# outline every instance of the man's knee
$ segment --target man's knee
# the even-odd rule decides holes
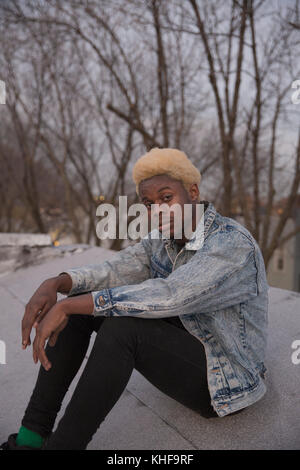
[[[101,332],[109,332],[113,334],[119,334],[125,335],[123,334],[129,333],[137,329],[138,323],[139,318],[126,316],[113,316],[109,317],[105,317],[105,321],[103,323],[101,328]]]
[[[80,333],[91,335],[93,331],[93,317],[87,316],[89,315],[82,315],[74,314],[69,316],[69,318],[67,326],[71,331],[82,332]]]
[[[117,316],[119,317],[106,317],[102,325],[97,334],[97,339],[104,341],[106,341],[110,344],[115,343],[122,346],[129,345],[136,347],[138,340],[138,323],[138,318],[125,316],[123,317]]]

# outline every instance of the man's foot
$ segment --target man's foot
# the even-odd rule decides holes
[[[11,434],[8,438],[7,442],[3,443],[0,447],[0,450],[41,450],[41,448],[35,448],[27,446],[17,446],[16,441],[16,439],[18,435],[16,432],[15,434]]]

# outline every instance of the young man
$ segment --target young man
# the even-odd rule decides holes
[[[182,220],[189,221],[191,237],[177,239],[178,224],[171,212],[169,238],[162,237],[165,226],[159,213],[159,230],[149,232],[139,243],[122,250],[110,260],[103,263],[69,270],[43,282],[27,305],[22,324],[24,349],[30,344],[31,327],[36,326],[36,335],[33,345],[33,359],[41,362],[38,378],[18,433],[10,436],[3,448],[14,449],[85,449],[96,431],[125,389],[134,368],[165,394],[206,417],[223,417],[239,411],[258,401],[266,392],[264,359],[266,343],[268,300],[268,287],[262,254],[252,235],[239,223],[218,213],[212,203],[202,200],[205,210],[202,218],[197,221],[197,204],[201,203],[198,186],[201,175],[184,153],[175,149],[153,149],[138,160],[133,169],[133,178],[140,198],[150,212],[152,204],[179,204],[182,209]],[[51,434],[62,401],[85,356],[92,331],[98,331],[92,351],[72,397],[55,431]],[[184,204],[192,204],[192,212],[188,220]],[[57,292],[68,294],[65,298],[57,303]]]

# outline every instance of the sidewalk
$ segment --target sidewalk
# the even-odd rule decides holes
[[[300,449],[300,365],[294,365],[290,357],[294,351],[291,347],[292,342],[300,339],[300,294],[271,287],[270,291],[269,324],[269,339],[266,364],[268,370],[267,381],[268,393],[258,402],[238,415],[207,420],[164,395],[135,370],[123,394],[95,435],[88,448],[107,450],[143,450],[246,449]],[[24,307],[34,291],[44,279],[56,275],[65,269],[104,261],[115,254],[102,248],[91,248],[81,253],[76,253],[46,261],[41,264],[25,268],[0,278],[1,311],[0,316],[0,339],[6,343],[6,364],[0,364],[0,444],[10,434],[17,431],[37,376],[39,366],[33,363],[31,346],[24,352],[21,347],[21,321],[24,311]],[[66,397],[58,419],[62,415],[76,385],[81,368]]]

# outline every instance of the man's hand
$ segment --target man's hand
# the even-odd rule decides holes
[[[63,329],[66,325],[68,321],[68,317],[65,312],[63,306],[63,300],[54,305],[43,320],[40,321],[36,327],[36,336],[33,343],[33,359],[36,364],[39,360],[45,369],[45,370],[49,370],[51,368],[51,364],[46,355],[45,350],[45,345],[48,338],[50,346],[54,346],[57,340],[59,334]]]
[[[81,314],[92,315],[94,308],[93,300],[91,294],[85,294],[73,298],[69,297],[58,302],[52,307],[45,317],[36,326],[36,336],[33,343],[33,359],[36,364],[39,360],[44,368],[48,371],[51,367],[51,364],[48,359],[45,352],[45,346],[47,339],[50,346],[54,346],[57,340],[59,333],[63,330],[67,323],[70,314]]]
[[[30,343],[31,345],[30,334],[33,326],[37,326],[37,325],[57,302],[57,293],[60,292],[64,293],[71,289],[71,279],[67,274],[63,274],[54,278],[50,278],[43,282],[33,295],[26,306],[22,322],[22,346],[24,350]]]

